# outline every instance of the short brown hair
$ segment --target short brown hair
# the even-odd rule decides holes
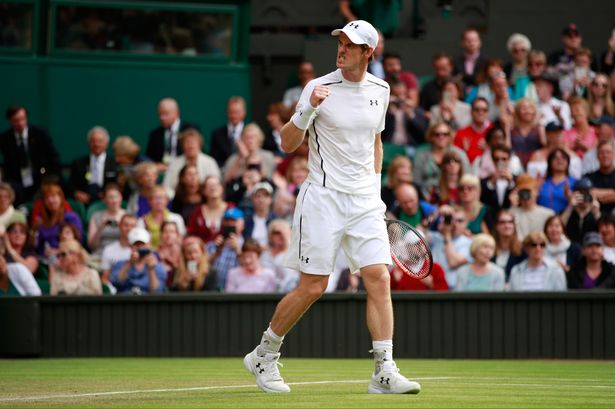
[[[247,238],[242,247],[242,253],[247,252],[251,252],[249,251],[255,252],[260,256],[262,252],[262,248],[260,244],[255,240],[251,238]]]

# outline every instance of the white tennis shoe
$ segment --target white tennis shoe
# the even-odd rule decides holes
[[[281,353],[268,353],[263,357],[258,356],[256,348],[244,357],[244,366],[249,372],[255,376],[257,386],[265,392],[271,392],[275,393],[286,392],[290,392],[290,388],[284,381],[280,374],[278,367],[283,365],[278,361]]]
[[[368,392],[372,394],[417,394],[420,392],[421,388],[420,384],[414,381],[411,381],[399,373],[399,370],[394,362],[389,362],[378,374],[374,374],[368,387]]]

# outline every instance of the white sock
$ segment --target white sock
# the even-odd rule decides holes
[[[385,367],[393,364],[393,344],[392,340],[382,340],[380,341],[372,341],[372,346],[373,350],[375,365],[375,373],[378,373]]]
[[[266,355],[268,353],[278,353],[280,349],[283,342],[284,336],[280,336],[275,333],[272,329],[270,324],[267,330],[263,334],[260,344],[257,348],[257,355],[262,356]]]

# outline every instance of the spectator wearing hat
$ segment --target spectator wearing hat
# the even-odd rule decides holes
[[[124,262],[117,263],[112,267],[111,276],[111,282],[118,292],[138,294],[147,293],[160,293],[164,292],[167,273],[157,256],[151,249],[150,241],[151,237],[148,231],[140,227],[135,227],[128,233],[128,239],[131,249],[130,258]]]
[[[268,224],[278,216],[272,211],[273,193],[273,188],[270,183],[265,181],[257,183],[252,190],[250,197],[251,197],[252,207],[249,212],[246,212],[245,219],[245,229],[243,233],[244,239],[252,238],[263,247],[266,247],[268,243]]]
[[[548,58],[548,65],[554,70],[559,78],[572,72],[574,68],[574,60],[576,52],[580,47],[581,49],[583,39],[578,27],[575,23],[569,23],[563,28],[561,38],[563,49],[558,50],[551,53]]]
[[[243,245],[241,251],[239,258],[239,266],[229,270],[224,292],[231,293],[272,293],[277,291],[277,281],[275,273],[272,269],[262,266],[260,262],[260,257],[262,249],[259,243],[252,239],[248,238]]]
[[[600,234],[596,232],[589,232],[583,238],[582,256],[578,263],[571,269],[567,275],[568,289],[611,289],[615,288],[615,266],[609,262],[604,258],[603,247],[604,244]]]
[[[587,175],[593,185],[592,195],[600,202],[600,209],[602,214],[611,214],[615,206],[615,148],[611,142],[604,141],[599,143],[597,150],[597,155],[600,166],[598,170]]]
[[[532,153],[526,167],[527,173],[531,175],[535,178],[545,178],[547,173],[548,163],[548,158],[551,152],[556,149],[563,149],[569,157],[568,175],[575,179],[580,179],[582,175],[581,172],[582,162],[578,155],[572,150],[568,148],[564,138],[563,127],[560,123],[551,122],[545,127],[546,141],[546,145]]]
[[[242,246],[244,242],[243,233],[245,225],[244,216],[244,212],[238,208],[234,207],[227,209],[224,214],[221,226],[220,234],[217,235],[214,240],[206,244],[207,251],[210,256],[210,261],[212,269],[214,269],[218,280],[218,287],[220,290],[225,289],[228,272],[233,268],[238,266]]]
[[[592,125],[597,126],[597,134],[598,140],[597,145],[604,141],[609,143],[613,146],[615,146],[615,119],[607,116],[603,116],[598,119],[593,121]],[[597,171],[600,167],[597,155],[597,146],[595,148],[588,150],[583,157],[582,168],[582,174],[585,175]],[[615,164],[615,157],[614,159],[614,166]]]
[[[593,184],[589,178],[585,177],[574,183],[573,190],[568,205],[562,214],[562,220],[565,225],[566,233],[573,241],[580,242],[581,238],[587,233],[593,231],[597,231],[597,221],[600,216],[600,212],[599,203],[592,194]]]
[[[536,203],[538,192],[538,184],[536,180],[528,174],[522,174],[517,179],[516,184],[516,188],[511,194],[510,198],[512,206],[510,210],[515,219],[515,225],[519,240],[523,240],[529,232],[538,229],[542,230],[547,219],[551,216],[555,214],[553,210],[539,205]]]
[[[604,259],[615,265],[615,215],[603,215],[598,221],[598,230],[602,238],[604,244],[603,247]]]
[[[554,96],[558,89],[557,78],[552,74],[545,71],[543,74],[535,78],[534,82],[538,99],[538,104],[539,116],[541,125],[546,126],[548,123],[553,122],[560,124],[566,129],[571,129],[572,123],[570,109],[568,103],[559,99]]]

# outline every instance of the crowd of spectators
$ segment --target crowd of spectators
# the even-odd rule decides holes
[[[464,30],[458,57],[439,52],[433,58],[433,76],[421,84],[414,73],[405,70],[400,55],[385,50],[384,35],[369,71],[388,81],[392,92],[382,141],[404,153],[387,159],[381,194],[389,217],[398,218],[420,229],[431,246],[434,262],[433,275],[418,281],[391,267],[392,290],[479,291],[560,291],[568,289],[615,288],[615,115],[613,58],[615,38],[598,60],[583,44],[578,26],[569,23],[562,32],[563,49],[549,54],[531,48],[530,38],[513,33],[506,45],[511,59],[504,61],[482,55],[480,32],[471,28]],[[286,292],[295,287],[300,273],[284,267],[297,191],[308,175],[306,140],[294,153],[283,153],[279,131],[290,116],[302,88],[316,75],[313,65],[305,61],[298,66],[299,85],[290,89],[269,107],[266,126],[246,122],[247,110],[243,97],[233,96],[227,102],[227,117],[211,132],[210,145],[206,146],[198,124],[183,119],[176,99],[164,98],[158,104],[159,123],[151,132],[144,150],[129,136],[121,135],[112,140],[104,126],[94,126],[87,134],[88,154],[73,161],[67,175],[62,173],[56,148],[46,129],[29,124],[27,108],[16,104],[5,111],[11,127],[0,135],[0,150],[4,159],[0,196],[0,295],[147,293],[210,291],[231,293]],[[361,278],[348,269],[343,253],[339,254],[327,291],[361,289]]]

